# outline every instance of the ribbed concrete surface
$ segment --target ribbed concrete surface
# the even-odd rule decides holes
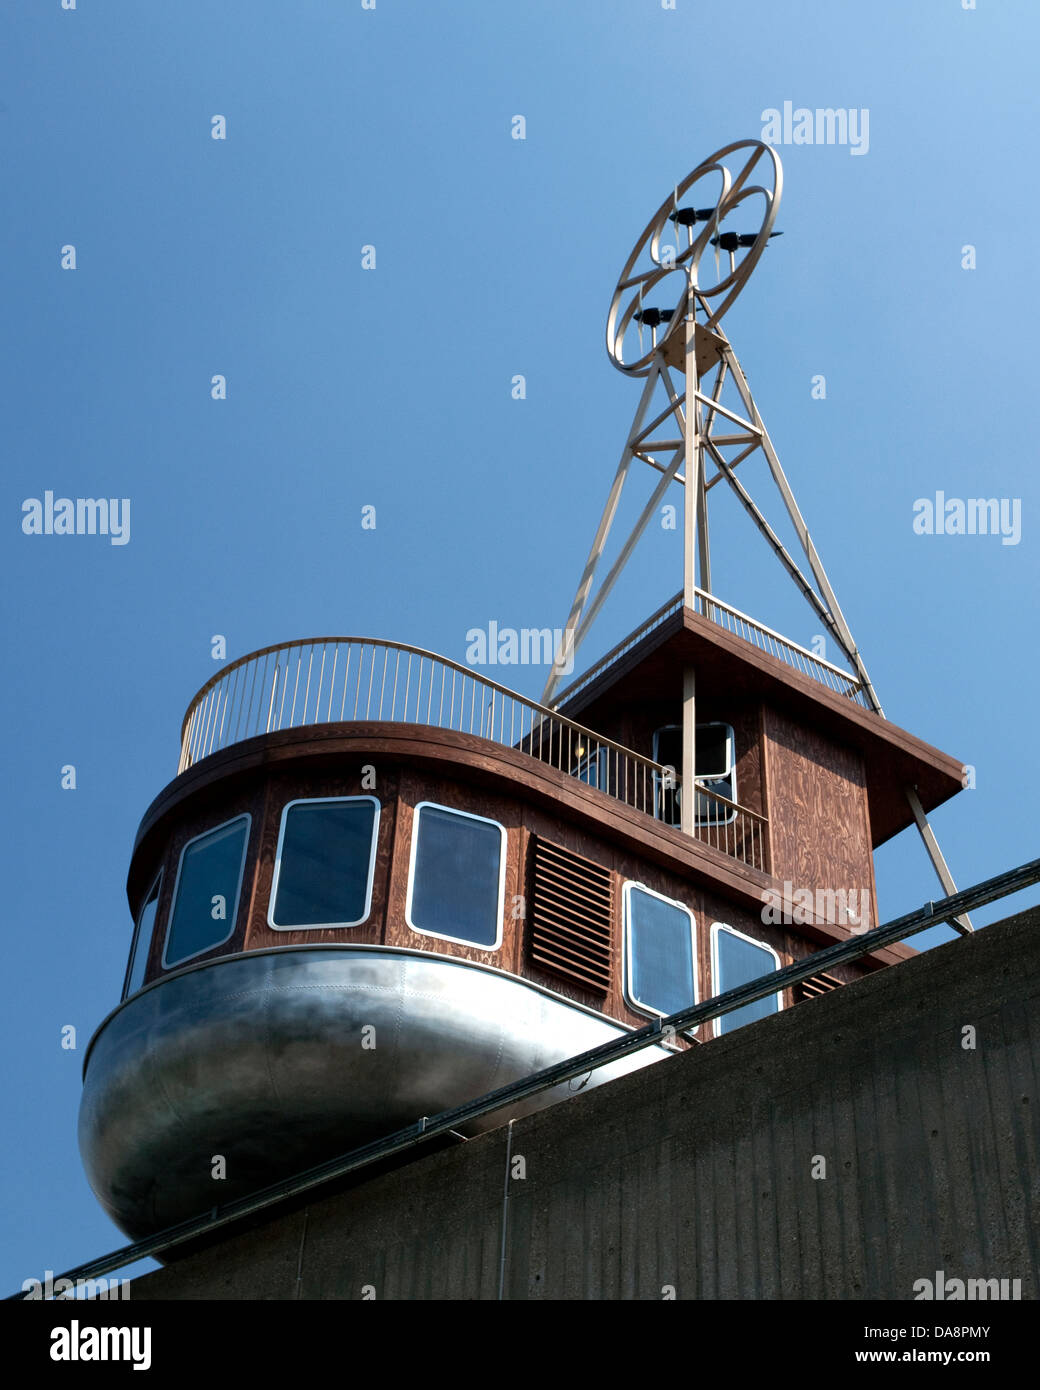
[[[505,1298],[661,1299],[670,1285],[679,1299],[912,1299],[920,1278],[1019,1278],[1023,1300],[1040,1297],[1040,908],[1034,910],[514,1124],[511,1149],[526,1173],[506,1183],[506,1132],[502,1130],[417,1162],[133,1282],[132,1298],[360,1299],[368,1285],[378,1299],[497,1299],[506,1197]],[[816,1155],[826,1160],[826,1178],[812,1177]],[[976,1048],[962,1046],[967,1025],[976,1029]]]

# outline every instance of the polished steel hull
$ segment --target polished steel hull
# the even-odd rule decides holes
[[[80,1148],[91,1186],[114,1221],[131,1237],[140,1238],[355,1147],[624,1034],[623,1026],[516,976],[461,960],[398,948],[327,947],[279,948],[227,957],[171,975],[129,998],[102,1023],[88,1047],[79,1123]],[[472,1133],[571,1096],[583,1084],[576,1080],[478,1122]],[[586,1084],[595,1085],[671,1054],[653,1047],[596,1072]]]

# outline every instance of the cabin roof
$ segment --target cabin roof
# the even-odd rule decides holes
[[[927,813],[962,789],[963,764],[883,717],[681,604],[641,637],[619,643],[617,657],[592,668],[592,679],[580,678],[574,693],[556,705],[561,714],[595,728],[604,726],[613,710],[645,701],[651,689],[655,700],[673,700],[681,706],[684,666],[694,667],[699,691],[718,699],[722,692],[741,699],[754,698],[786,712],[790,717],[862,752],[865,756],[872,842],[875,848],[914,823],[904,788],[914,786]]]

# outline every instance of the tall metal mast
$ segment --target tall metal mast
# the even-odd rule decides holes
[[[612,297],[606,332],[608,355],[621,373],[646,380],[568,617],[564,649],[551,672],[540,702],[551,706],[565,667],[580,648],[640,539],[673,483],[683,485],[683,603],[686,608],[713,618],[708,504],[710,491],[722,481],[731,489],[852,668],[850,686],[881,719],[885,716],[859,651],[721,320],[739,294],[772,237],[782,190],[782,167],[775,149],[760,140],[729,144],[696,167],[658,208],[628,258]],[[608,572],[594,585],[634,459],[648,464],[660,477]],[[788,550],[736,472],[754,454],[762,453],[796,536],[800,553]],[[683,786],[692,787],[695,774],[696,682],[692,666],[683,671]],[[907,787],[907,800],[935,870],[947,895],[957,891],[914,788]],[[682,797],[681,828],[692,834],[695,797]],[[734,215],[743,227],[757,212],[758,230],[737,232],[722,225]],[[972,930],[967,916],[957,919],[961,931]]]

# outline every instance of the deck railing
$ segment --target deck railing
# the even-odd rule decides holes
[[[712,595],[698,589],[696,593],[698,613],[795,669],[866,708],[870,708],[870,702],[859,679]]]
[[[660,818],[666,793],[673,790],[681,797],[681,776],[673,769],[647,758],[451,660],[406,644],[357,638],[325,637],[267,647],[233,662],[204,685],[191,702],[183,722],[179,773],[219,750],[258,735],[316,724],[383,721],[418,724],[488,739],[540,761],[648,815]],[[765,869],[765,818],[698,783],[696,839],[755,868]]]
[[[696,589],[696,612],[761,650],[867,709],[873,708],[860,679],[705,591]],[[638,628],[596,662],[575,681],[554,697],[554,708],[560,708],[612,666],[646,635],[684,607],[681,592],[666,603]]]

